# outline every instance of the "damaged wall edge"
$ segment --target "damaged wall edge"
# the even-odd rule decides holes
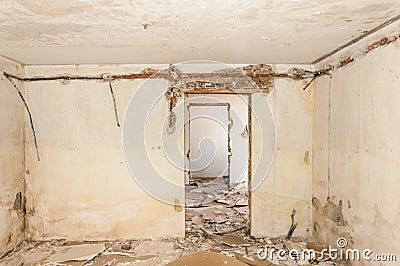
[[[311,63],[311,64],[315,65],[321,62],[331,56],[358,42],[362,40],[376,32],[382,29],[395,22],[400,20],[400,15],[397,16],[385,22],[371,30],[365,33],[354,39],[339,47],[327,54],[320,57],[312,62]]]
[[[172,82],[176,82],[178,80],[191,80],[195,81],[200,80],[206,80],[210,78],[235,78],[242,77],[243,73],[254,80],[257,83],[263,82],[262,78],[287,78],[297,80],[311,78],[314,76],[314,72],[308,70],[297,68],[293,68],[285,73],[278,73],[273,71],[270,65],[262,64],[257,65],[250,65],[232,70],[232,69],[221,70],[208,73],[184,73],[178,70],[172,72],[169,70],[163,70],[159,71],[151,68],[146,68],[139,73],[117,74],[112,74],[106,73],[98,75],[72,75],[66,74],[43,77],[45,76],[26,77],[22,77],[5,72],[4,71],[4,76],[26,82],[61,80],[84,80],[88,81],[93,80],[108,81],[109,79],[116,80],[154,79],[152,78],[161,79],[166,79]]]
[[[399,169],[396,159],[399,153],[396,134],[398,126],[396,122],[400,116],[397,105],[399,94],[400,23],[395,23],[375,33],[366,39],[331,56],[316,64],[316,69],[324,69],[334,65],[329,76],[319,79],[315,84],[315,95],[316,107],[314,115],[313,135],[314,163],[313,167],[313,236],[320,241],[334,246],[339,237],[348,240],[348,248],[370,249],[375,252],[394,253],[400,257],[398,249],[399,241],[399,228],[398,203],[389,195],[395,195],[399,189],[400,184],[396,174]]]

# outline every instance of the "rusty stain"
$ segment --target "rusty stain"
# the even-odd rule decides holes
[[[145,30],[149,28],[150,26],[150,24],[148,23],[143,23],[143,27]]]
[[[273,71],[271,66],[262,64],[258,65],[249,65],[249,66],[233,70],[229,69],[217,71],[209,73],[183,73],[176,70],[171,71],[170,69],[166,70],[160,70],[160,71],[150,68],[145,69],[139,73],[117,74],[111,75],[107,78],[114,80],[121,79],[136,79],[159,78],[167,79],[171,81],[183,80],[187,82],[192,81],[201,81],[206,79],[209,84],[204,83],[204,87],[215,87],[209,79],[218,78],[243,78],[243,74],[244,74],[251,78],[255,78],[255,81],[259,83],[270,83],[275,78],[285,78],[302,79],[307,78],[300,75],[293,75],[286,73],[277,73]],[[90,75],[86,76],[72,75],[65,74],[45,77],[24,77],[24,78],[5,72],[4,75],[17,80],[30,82],[35,81],[67,80],[104,80],[103,75]],[[308,76],[307,71],[303,70]]]
[[[400,38],[400,35],[394,35],[396,36],[389,37],[385,37],[380,40],[375,42],[368,46],[365,50],[361,52],[359,56],[356,58],[349,56],[344,57],[338,64],[334,65],[330,65],[327,67],[318,71],[314,71],[314,77],[311,81],[306,87],[317,77],[324,75],[329,75],[332,70],[341,68],[354,61],[355,60],[360,58],[375,49],[382,46],[387,45],[394,42]],[[320,59],[315,61],[312,63],[316,63],[322,60],[323,59]]]
[[[354,61],[354,57],[353,59],[351,56],[348,56],[344,57],[344,58],[340,60],[339,67],[342,67],[347,65]]]
[[[175,107],[177,102],[177,98],[176,96],[172,96],[169,100],[169,111],[172,111],[174,107]]]
[[[388,44],[389,40],[387,37],[382,38],[381,40],[374,43],[368,47],[368,52],[377,48],[380,46]]]

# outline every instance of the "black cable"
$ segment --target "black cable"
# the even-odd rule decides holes
[[[119,118],[117,108],[115,97],[111,83],[111,81],[109,81],[109,85],[110,91],[112,98],[113,102],[114,110],[116,121],[117,126],[120,127]]]
[[[34,143],[36,150],[37,160],[40,161],[40,157],[39,152],[37,140],[36,133],[34,126],[34,125],[31,112],[30,111],[29,107],[24,97],[21,92],[18,88],[13,82],[9,76],[5,75],[5,76],[7,79],[13,86],[17,91],[21,99],[24,104],[25,108],[26,109],[29,116],[31,128],[33,133]]]

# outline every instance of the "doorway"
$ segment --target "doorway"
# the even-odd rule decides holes
[[[231,233],[249,235],[249,194],[248,185],[250,148],[249,115],[250,105],[248,95],[230,94],[186,94],[185,99],[185,152],[186,156],[185,170],[186,224],[186,234],[197,234],[222,235]]]
[[[230,149],[230,131],[232,123],[230,116],[230,107],[229,103],[191,103],[188,105],[189,127],[189,146],[187,156],[189,163],[189,179],[207,179],[212,180],[218,177],[224,177],[229,185],[231,147]]]

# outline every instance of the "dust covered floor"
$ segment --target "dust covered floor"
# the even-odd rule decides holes
[[[186,266],[241,265],[309,265],[313,264],[324,265],[341,265],[333,262],[328,258],[304,260],[290,258],[287,253],[280,260],[275,256],[268,258],[263,258],[265,251],[273,248],[277,250],[302,250],[309,248],[321,251],[323,246],[297,238],[293,238],[289,241],[284,238],[253,238],[249,236],[248,225],[249,210],[246,186],[242,183],[229,189],[225,180],[221,178],[213,181],[199,180],[191,182],[186,188],[186,238],[169,238],[154,240],[132,240],[89,242],[70,242],[63,240],[56,240],[45,242],[24,242],[8,255],[0,260],[0,265],[41,265],[70,265],[74,266],[89,265],[99,266],[124,265],[153,265]]]
[[[197,239],[200,235],[205,234],[211,236],[215,234],[225,234],[234,232],[243,236],[248,235],[248,220],[249,216],[248,195],[247,189],[244,183],[239,183],[229,189],[227,180],[221,177],[212,180],[208,179],[201,179],[190,181],[190,183],[186,188],[186,232],[187,236]]]
[[[283,259],[259,259],[257,254],[260,249],[265,250],[265,247],[279,249],[295,249],[300,251],[306,248],[314,248],[319,251],[324,247],[311,242],[306,242],[298,238],[294,238],[288,241],[283,238],[268,238],[256,239],[249,237],[242,237],[237,234],[210,235],[205,234],[191,235],[185,238],[170,238],[155,240],[136,240],[89,242],[68,242],[64,240],[55,240],[47,242],[24,242],[11,253],[0,260],[0,266],[11,265],[15,266],[26,265],[48,266],[63,265],[79,266],[84,265],[108,266],[150,265],[188,266],[205,265],[209,266],[218,265],[252,265],[256,266],[271,265],[309,265],[316,264],[325,266],[330,265],[343,265],[331,261],[327,258],[323,260],[293,260],[287,256]]]

